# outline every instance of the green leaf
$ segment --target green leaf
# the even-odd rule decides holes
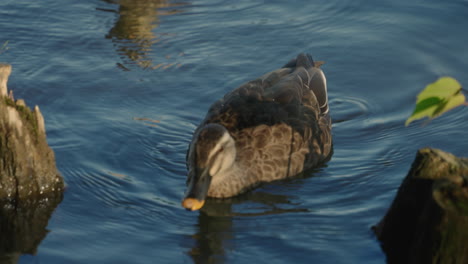
[[[417,97],[416,106],[411,116],[406,120],[405,125],[409,125],[413,121],[427,117],[431,119],[435,118],[448,111],[458,106],[465,104],[465,97],[462,92],[461,84],[453,78],[449,77],[440,77],[437,81],[426,86],[426,87]]]

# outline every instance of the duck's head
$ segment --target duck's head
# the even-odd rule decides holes
[[[187,190],[183,199],[182,206],[189,210],[198,210],[203,206],[212,182],[220,180],[225,173],[231,168],[234,163],[236,155],[235,141],[224,126],[217,124],[208,124],[204,126],[194,135],[187,158],[188,170]]]

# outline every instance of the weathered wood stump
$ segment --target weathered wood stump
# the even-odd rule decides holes
[[[464,264],[468,263],[468,158],[458,158],[451,154],[435,149],[426,148],[419,150],[410,170],[399,189],[391,207],[383,219],[374,229],[383,249],[387,256],[387,263],[441,263]]]
[[[26,106],[24,100],[14,100],[12,93],[8,93],[7,82],[12,69],[10,65],[0,63],[0,263],[17,263],[21,254],[34,254],[39,244],[48,232],[46,228],[49,219],[52,213],[61,200],[64,186],[63,180],[56,167],[54,153],[47,144],[45,130],[44,119],[37,105],[33,111]]]
[[[56,167],[54,154],[47,143],[45,131],[44,119],[37,105],[33,111],[26,106],[24,100],[18,100],[15,102],[11,93],[9,94],[6,86],[8,78],[11,72],[11,66],[6,64],[0,64],[0,201],[9,200],[15,200],[34,199],[43,195],[57,195],[61,196],[64,184],[63,180]]]

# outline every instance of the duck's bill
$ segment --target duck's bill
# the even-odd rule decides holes
[[[207,169],[198,168],[193,171],[189,181],[188,188],[186,192],[185,196],[182,202],[182,206],[188,210],[194,211],[202,208],[205,202],[210,185],[211,181],[211,177]]]
[[[205,200],[200,200],[193,198],[185,198],[182,203],[182,206],[188,210],[189,210],[193,211],[198,210],[202,208],[205,202]]]

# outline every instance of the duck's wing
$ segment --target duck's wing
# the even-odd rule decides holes
[[[230,131],[237,130],[262,124],[269,125],[284,123],[292,125],[300,132],[306,124],[317,124],[319,116],[328,114],[327,90],[325,76],[309,54],[300,54],[288,63],[284,67],[266,74],[237,88],[212,105],[203,123],[219,123],[223,125]]]
[[[331,156],[332,149],[331,144],[331,122],[328,113],[327,88],[325,76],[319,67],[321,63],[313,61],[311,56],[306,54],[301,54],[279,69],[275,70],[245,84],[227,94],[211,106],[205,118],[197,130],[209,123],[218,123],[224,126],[235,139],[240,148],[243,141],[246,144],[255,145],[259,148],[267,148],[273,151],[279,150],[284,157],[275,157],[287,163],[288,171],[285,175],[292,175],[326,160]],[[272,137],[285,140],[276,141]],[[262,129],[270,132],[265,134]],[[258,136],[259,132],[264,136]],[[255,142],[249,141],[255,138]],[[239,149],[239,153],[243,150]]]
[[[317,103],[320,108],[319,114],[326,114],[328,111],[328,104],[327,85],[325,76],[320,68],[323,62],[314,62],[310,54],[299,54],[296,58],[287,63],[283,68],[273,72],[273,76],[270,74],[265,78],[268,79],[274,76],[277,71],[286,72],[287,69],[291,72],[279,79],[274,78],[272,79],[278,81],[271,86],[265,88],[264,98],[271,98],[282,103],[290,103],[295,100],[305,104],[308,106],[313,106]]]
[[[319,67],[325,63],[322,61],[314,61],[311,55],[301,53],[297,57],[286,64],[283,68],[289,68],[294,70],[293,72],[300,81],[301,83],[301,90],[311,90],[314,94],[316,98],[320,108],[322,114],[328,113],[328,104],[327,83],[326,78],[323,72]]]

